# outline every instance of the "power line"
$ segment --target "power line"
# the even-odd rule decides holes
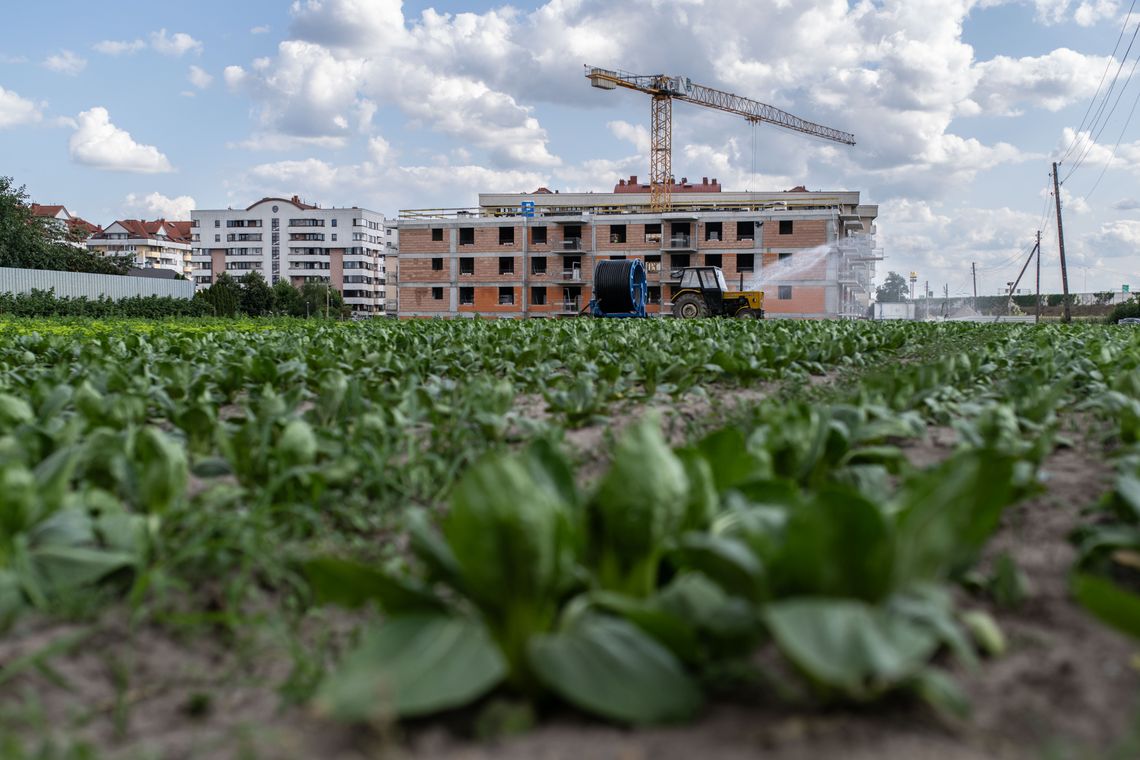
[[[1074,147],[1078,144],[1080,135],[1096,101],[1099,96],[1108,72],[1125,33],[1137,0],[1133,0],[1117,40],[1106,66],[1099,83],[1079,126],[1075,132],[1073,140],[1063,156],[1059,159],[1059,163],[1067,159]]]
[[[1100,174],[1090,190],[1084,195],[1084,200],[1087,200],[1097,188],[1115,157],[1117,153],[1126,131],[1131,122],[1140,101],[1140,89],[1138,89],[1137,95],[1130,110],[1129,114],[1123,126],[1109,158],[1105,163]]]
[[[1080,167],[1096,145],[1097,141],[1109,122],[1130,82],[1140,60],[1139,56],[1130,71],[1124,85],[1120,90],[1111,108],[1102,121],[1101,116],[1115,88],[1128,57],[1140,31],[1140,25],[1137,25],[1115,75],[1098,108],[1093,120],[1089,125],[1089,138],[1083,151],[1061,182],[1065,181]]]

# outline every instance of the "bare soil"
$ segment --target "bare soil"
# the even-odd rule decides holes
[[[903,700],[861,711],[794,709],[762,695],[750,704],[711,703],[700,720],[687,726],[632,730],[597,723],[572,714],[557,714],[522,736],[486,743],[458,736],[441,725],[411,728],[402,738],[380,730],[354,730],[327,721],[286,699],[290,682],[315,662],[297,658],[289,642],[312,641],[305,631],[253,630],[242,644],[200,628],[182,632],[152,626],[131,628],[125,609],[111,609],[87,625],[29,618],[0,638],[0,754],[5,736],[20,736],[33,751],[49,739],[60,749],[87,742],[105,758],[222,758],[344,758],[401,757],[526,760],[749,758],[792,760],[824,758],[965,760],[969,758],[1127,758],[1140,756],[1137,729],[1140,677],[1134,665],[1138,647],[1085,614],[1067,595],[1067,575],[1074,556],[1066,536],[1080,519],[1080,510],[1108,488],[1113,473],[1099,447],[1059,449],[1046,462],[1047,491],[1009,510],[981,565],[983,572],[1001,553],[1008,553],[1029,579],[1033,593],[1019,608],[1006,610],[983,598],[969,600],[994,614],[1010,642],[1006,655],[956,674],[974,706],[971,719],[960,723],[943,723],[922,705]],[[914,464],[925,466],[941,461],[953,447],[952,432],[938,429],[906,448]],[[346,614],[332,623],[341,638],[360,618]],[[62,641],[72,645],[51,652]],[[706,414],[698,405],[690,413]]]

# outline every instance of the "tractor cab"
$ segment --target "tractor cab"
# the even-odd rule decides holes
[[[707,316],[722,316],[756,318],[763,318],[763,293],[758,291],[730,291],[720,267],[704,266],[700,267],[687,267],[680,270],[680,288],[673,296],[673,316],[681,318],[691,318]]]

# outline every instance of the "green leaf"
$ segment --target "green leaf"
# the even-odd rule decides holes
[[[135,554],[78,546],[48,545],[34,548],[28,553],[37,572],[42,579],[45,593],[50,594],[78,588],[92,583],[120,569],[133,566],[138,562]]]
[[[1109,579],[1086,573],[1078,573],[1073,576],[1071,585],[1074,596],[1083,606],[1107,624],[1136,638],[1140,638],[1140,596],[1122,589]]]
[[[988,450],[968,450],[955,455],[941,465],[914,477],[904,485],[901,510],[898,515],[898,560],[895,577],[902,583],[926,579],[938,580],[969,568],[985,542],[997,528],[1003,510],[1013,497],[1014,468],[1012,459]]]
[[[529,647],[529,662],[543,684],[570,703],[587,712],[606,718],[633,724],[659,723],[692,718],[702,701],[700,690],[671,652],[628,621],[596,615],[580,617],[570,629],[534,638]]]
[[[814,681],[839,690],[847,696],[858,699],[872,698],[890,686],[918,672],[937,649],[938,639],[930,632],[903,617],[859,601],[838,599],[796,599],[769,604],[766,610],[766,621],[781,652]]]
[[[659,598],[647,599],[634,598],[620,593],[604,591],[593,591],[588,594],[588,601],[598,609],[623,617],[665,646],[684,662],[695,662],[698,657],[698,640],[695,626],[667,610],[661,608]]]
[[[965,719],[970,716],[971,706],[968,698],[961,688],[948,673],[940,669],[929,667],[920,671],[914,678],[913,687],[918,695],[941,715],[951,718]]]
[[[304,571],[318,601],[353,609],[358,608],[370,601],[376,601],[385,612],[392,614],[444,610],[444,604],[426,588],[413,582],[390,575],[372,567],[347,560],[330,557],[320,557],[304,562]]]
[[[460,568],[464,589],[482,608],[504,612],[522,602],[546,602],[566,580],[570,558],[569,527],[565,505],[557,494],[537,483],[521,459],[496,454],[485,458],[470,468],[452,492],[451,509],[444,522],[444,535]]]
[[[754,601],[759,601],[766,596],[767,585],[763,567],[746,543],[733,538],[691,531],[682,536],[677,546],[669,555],[671,561],[679,568],[701,572],[730,594]]]
[[[780,597],[806,595],[859,598],[868,601],[879,601],[888,593],[891,587],[895,548],[892,528],[880,509],[852,488],[830,485],[790,513],[784,534],[784,540],[770,570],[774,593]]]
[[[7,394],[0,394],[0,431],[10,429],[22,424],[27,424],[33,422],[35,418],[34,411],[28,402],[23,399]]]
[[[398,615],[365,633],[360,643],[320,685],[315,700],[318,710],[340,720],[361,721],[389,716],[410,717],[426,715],[467,705],[487,693],[502,681],[506,673],[505,662],[483,626],[469,619],[442,615]]]
[[[446,583],[456,590],[462,592],[463,588],[460,566],[450,548],[430,524],[426,512],[422,509],[416,508],[408,511],[405,520],[410,539],[410,549],[426,567],[431,580]]]
[[[742,431],[736,427],[728,427],[712,433],[700,441],[696,446],[708,462],[712,470],[714,483],[718,492],[722,492],[763,475],[769,474],[762,468],[761,461],[748,451],[746,439]]]
[[[163,512],[184,498],[189,473],[187,458],[183,448],[158,429],[149,427],[141,431],[136,440],[134,453],[138,471],[136,487],[141,507],[150,512]]]
[[[743,654],[751,650],[762,633],[763,627],[756,606],[742,598],[730,596],[719,586],[700,572],[687,572],[676,577],[653,599],[657,607],[697,630],[702,641],[708,645],[713,659],[721,659],[725,656]]]

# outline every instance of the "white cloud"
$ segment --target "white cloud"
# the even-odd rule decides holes
[[[27,63],[29,59],[25,56],[13,56],[2,54],[0,54],[0,64],[17,65]]]
[[[1083,0],[1073,14],[1075,22],[1082,27],[1092,26],[1102,20],[1110,20],[1116,18],[1120,10],[1119,3],[1114,0]]]
[[[199,89],[206,89],[212,84],[214,77],[198,66],[192,65],[189,69],[188,78],[192,85]]]
[[[269,25],[259,25],[261,26],[256,26],[250,29],[250,34],[257,35],[265,34],[269,33],[271,29]]]
[[[1084,166],[1126,170],[1140,174],[1140,140],[1129,143],[1122,142],[1118,145],[1107,145],[1096,142],[1090,132],[1084,131],[1078,133],[1067,126],[1063,131],[1061,140],[1056,149],[1057,157],[1069,152],[1064,165],[1074,166],[1079,162]],[[1069,151],[1069,146],[1074,146],[1073,151]]]
[[[87,61],[70,50],[64,50],[59,53],[48,57],[43,63],[44,68],[71,76],[77,75],[83,71],[87,64]]]
[[[19,125],[36,123],[42,120],[42,106],[23,98],[13,91],[0,87],[0,129]]]
[[[105,40],[95,44],[92,48],[100,53],[113,56],[125,54],[133,54],[147,47],[147,43],[141,39],[137,39],[132,41],[123,41]]]
[[[1115,220],[1102,224],[1098,230],[1084,237],[1080,242],[1082,254],[1089,259],[1118,258],[1135,256],[1140,253],[1140,220]]]
[[[343,149],[347,144],[347,138],[341,137],[300,137],[270,132],[256,133],[246,140],[235,142],[227,143],[227,148],[260,151],[290,151],[308,148],[329,149]]]
[[[137,195],[133,193],[129,194],[124,201],[125,207],[132,213],[137,213],[146,218],[160,218],[177,221],[190,219],[190,213],[196,206],[195,199],[189,196],[168,197],[158,192],[153,192],[144,196]]]
[[[1086,100],[1096,88],[1104,72],[1112,61],[1109,57],[1089,56],[1064,48],[1060,48],[1038,57],[1025,57],[1017,59],[1002,56],[977,64],[978,82],[971,99],[978,104],[983,112],[992,115],[1012,115],[1018,113],[1018,106],[1029,104],[1052,111],[1057,111],[1075,102]]]
[[[223,78],[228,88],[232,90],[239,88],[247,79],[247,74],[241,66],[233,65],[225,66],[223,73]]]
[[[203,44],[186,33],[180,32],[167,36],[167,30],[164,28],[150,34],[151,47],[160,54],[178,57],[192,51],[200,53],[203,48]]]
[[[1112,208],[1119,211],[1123,211],[1140,210],[1140,200],[1133,198],[1123,198],[1113,203]]]
[[[80,164],[100,169],[138,173],[161,173],[174,171],[169,161],[156,147],[137,143],[128,132],[114,125],[110,120],[108,111],[102,107],[96,107],[78,114],[76,131],[72,135],[69,142],[69,149],[72,160]]]
[[[648,155],[650,146],[649,129],[643,125],[634,125],[624,121],[617,120],[608,122],[606,126],[614,136],[621,140],[631,143],[640,154]]]

